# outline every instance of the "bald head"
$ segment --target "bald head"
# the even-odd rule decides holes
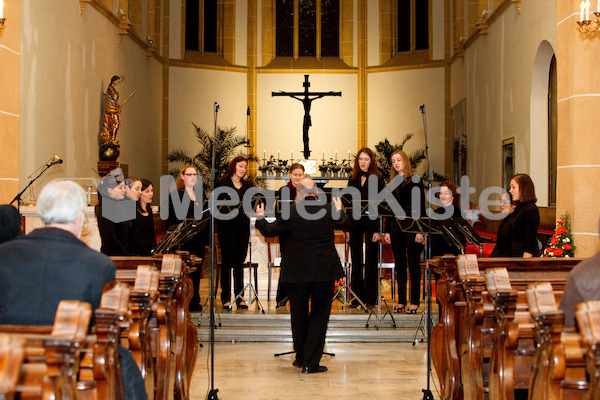
[[[312,197],[316,197],[317,191],[316,185],[312,179],[308,178],[303,178],[299,183],[297,188],[297,192],[296,199],[301,200],[308,196]]]

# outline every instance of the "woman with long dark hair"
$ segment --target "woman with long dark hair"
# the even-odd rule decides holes
[[[496,247],[500,250],[493,255],[500,257],[518,257],[529,258],[539,256],[539,250],[537,238],[537,233],[540,221],[539,212],[535,203],[537,200],[533,182],[527,174],[517,174],[511,179],[509,192],[512,197],[512,201],[515,205],[514,210],[509,218],[504,223],[502,235],[498,235]]]
[[[234,284],[234,296],[240,293],[243,289],[243,266],[247,253],[250,234],[250,220],[240,207],[235,218],[228,220],[221,219],[217,220],[217,233],[221,255],[221,299],[223,306],[229,309],[231,305],[231,272],[233,268]],[[226,173],[221,183],[221,187],[230,187],[236,192],[240,206],[245,193],[253,185],[244,178],[247,172],[248,160],[242,156],[237,156],[230,163]],[[242,300],[237,299],[237,309],[247,309],[248,305]],[[219,200],[233,200],[227,195],[221,195]]]
[[[136,205],[136,219],[132,221],[130,244],[132,254],[142,256],[146,256],[151,255],[152,251],[156,246],[157,242],[154,227],[153,212],[151,206],[153,198],[153,186],[151,181],[147,179],[140,179],[141,186],[140,189],[141,193]]]
[[[424,234],[420,233],[406,233],[402,231],[398,222],[393,218],[387,218],[384,239],[385,243],[391,243],[394,256],[395,268],[397,272],[398,294],[397,305],[393,312],[399,313],[404,312],[415,315],[420,303],[420,281],[421,277],[420,256],[423,249]],[[391,166],[390,180],[398,177],[402,180],[399,186],[392,191],[393,195],[408,218],[418,218],[424,214],[424,187],[419,177],[415,177],[413,181],[413,173],[410,161],[406,153],[401,150],[397,150],[390,155]],[[410,306],[407,310],[407,269],[410,276]],[[413,203],[413,199],[417,199],[418,203]],[[418,192],[415,197],[414,191]]]
[[[348,232],[347,238],[350,247],[352,264],[351,283],[352,290],[366,305],[369,310],[377,303],[378,283],[378,241],[380,240],[379,223],[377,219],[371,220],[367,214],[358,219],[351,221],[351,227]],[[348,186],[357,188],[362,202],[369,200],[378,193],[369,193],[369,179],[376,179],[378,191],[382,190],[385,184],[377,168],[374,154],[372,150],[366,147],[359,150],[355,159],[352,175],[348,182]],[[355,299],[349,307],[355,308],[361,305]],[[363,240],[366,248],[365,262],[363,264]]]

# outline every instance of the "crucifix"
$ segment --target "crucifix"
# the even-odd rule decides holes
[[[286,92],[282,91],[278,92],[272,92],[272,96],[288,96],[302,102],[304,107],[303,135],[304,149],[303,153],[305,159],[309,159],[311,151],[309,149],[309,138],[308,134],[309,128],[312,124],[310,114],[311,105],[312,101],[327,96],[341,96],[342,92],[335,92],[331,91],[327,92],[309,92],[310,83],[309,82],[309,75],[304,75],[305,79],[303,84],[304,90],[303,92]]]

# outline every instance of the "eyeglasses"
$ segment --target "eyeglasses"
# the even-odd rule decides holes
[[[196,173],[185,173],[184,175],[189,177],[192,176],[198,176],[198,174]]]

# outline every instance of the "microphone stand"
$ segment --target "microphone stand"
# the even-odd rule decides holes
[[[214,196],[211,196],[211,202],[210,206],[211,212],[211,269],[210,292],[210,335],[211,369],[210,373],[211,379],[211,388],[208,393],[206,400],[218,400],[217,389],[214,388],[214,331],[215,314],[214,301],[215,297],[214,288],[215,260],[215,251],[216,251],[214,238],[215,232],[215,217],[214,219],[215,201]],[[216,171],[215,167],[216,150],[217,122],[218,112],[220,108],[219,104],[215,101],[214,106],[214,136],[212,146],[211,175],[211,188],[214,189]]]
[[[430,389],[431,367],[431,316],[430,269],[428,261],[431,257],[431,216],[432,212],[431,205],[431,201],[429,201],[428,210],[428,237],[426,243],[425,256],[425,277],[426,281],[425,288],[426,292],[427,310],[426,325],[427,323],[427,388],[422,390],[424,394],[423,400],[433,400],[434,398]],[[425,148],[427,164],[428,196],[431,192],[433,175],[431,168],[430,159],[428,149],[426,116],[425,105],[423,104],[419,107],[418,111],[422,114],[425,140]]]
[[[9,203],[11,204],[17,201],[17,209],[20,214],[20,208],[22,195],[39,177],[48,169],[54,164],[52,162],[45,164],[43,168],[39,174],[33,179],[29,182],[27,186],[19,193],[15,196],[15,198]]]

